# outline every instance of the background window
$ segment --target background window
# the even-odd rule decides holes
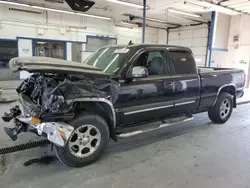
[[[9,41],[11,42],[7,41],[0,41],[0,68],[8,68],[8,64],[10,59],[18,56],[17,49],[17,42],[13,41],[15,42]]]
[[[17,43],[16,41],[0,41],[0,79],[1,81],[6,80],[14,80],[19,79],[19,73],[14,73],[8,68],[9,66],[9,61],[10,59],[18,56],[18,52]]]
[[[80,43],[72,43],[72,49],[71,47],[72,57],[72,61],[81,63],[82,61],[82,44]]]
[[[116,39],[105,38],[97,37],[89,37],[88,39],[88,43],[86,45],[86,51],[93,52],[104,46],[115,44],[116,44]]]
[[[190,52],[170,52],[171,55],[173,59],[173,64],[175,72],[175,74],[179,75],[184,74],[192,74],[196,73],[196,66],[194,62],[193,58]]]
[[[63,42],[58,42],[42,41],[36,40],[34,41],[35,45],[35,56],[40,56],[56,58],[60,59],[64,59],[65,56],[64,55],[65,43]]]
[[[72,56],[72,61],[80,63],[84,62],[85,60],[93,54],[93,52],[91,52],[85,51],[85,44],[81,43],[76,43],[72,42],[71,44],[72,44],[71,52]]]

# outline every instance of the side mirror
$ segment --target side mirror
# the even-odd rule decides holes
[[[146,67],[142,66],[135,66],[134,68],[133,66],[132,74],[132,78],[143,78],[148,76],[148,71]]]

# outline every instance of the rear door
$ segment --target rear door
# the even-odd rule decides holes
[[[179,50],[169,50],[168,54],[171,58],[172,62],[172,68],[174,73],[173,77],[174,91],[174,107],[175,105],[174,111],[177,113],[185,113],[187,112],[192,113],[197,108],[199,103],[200,85],[200,79],[198,74],[197,71],[196,65],[191,51]]]
[[[147,48],[143,49],[131,60],[130,65],[128,72],[135,66],[146,66],[149,72],[149,76],[145,78],[136,78],[131,81],[127,82],[126,78],[120,82],[121,86],[119,98],[114,107],[121,112],[122,120],[121,124],[126,124],[139,122],[150,121],[164,117],[171,113],[171,110],[173,110],[174,103],[173,90],[173,79],[170,73],[169,65],[171,61],[166,55],[166,50],[163,48]],[[163,70],[157,73],[152,70],[153,64],[160,59],[163,63]]]

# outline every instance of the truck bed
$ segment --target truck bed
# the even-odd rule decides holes
[[[243,70],[231,68],[214,68],[200,67],[199,66],[198,71],[200,78],[201,87],[200,92],[200,101],[199,110],[197,111],[202,111],[206,109],[211,105],[211,101],[215,101],[219,91],[220,91],[222,87],[226,86],[230,86],[232,90],[232,92],[236,92],[236,98],[241,97],[244,93],[245,75]]]

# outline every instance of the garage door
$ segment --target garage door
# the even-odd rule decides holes
[[[176,45],[183,46],[191,48],[194,54],[196,61],[197,66],[206,66],[206,56],[208,40],[208,27],[205,23],[204,25],[194,26],[183,27],[176,29],[170,29],[169,32],[168,44],[171,45]]]

